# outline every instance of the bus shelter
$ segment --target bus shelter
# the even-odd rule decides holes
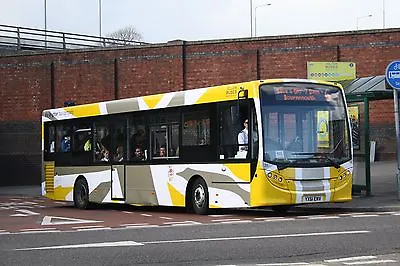
[[[352,133],[354,156],[353,194],[356,193],[364,193],[368,196],[371,196],[371,162],[374,162],[376,142],[371,140],[370,135],[370,102],[380,100],[393,99],[393,90],[386,84],[385,75],[378,76],[364,77],[340,82],[344,88],[349,108],[349,113],[352,126]]]

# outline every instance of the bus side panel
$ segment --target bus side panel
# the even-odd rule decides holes
[[[100,203],[113,202],[120,202],[111,200],[111,173],[110,166],[91,166],[89,167],[55,167],[54,186],[53,199],[58,200],[69,201],[73,201],[73,190],[76,179],[81,176],[85,178],[88,184],[89,194],[89,198],[90,202]]]
[[[131,166],[127,166],[127,203],[134,204],[174,206],[185,206],[186,191],[190,180],[194,177],[200,177],[204,179],[208,187],[209,197],[209,204],[211,208],[234,207],[245,207],[249,206],[249,184],[242,180],[243,176],[238,176],[226,166],[222,164],[203,164],[181,165],[172,164],[174,165]],[[245,168],[249,169],[249,165]]]
[[[151,171],[151,167],[148,165],[126,165],[126,202],[132,204],[157,205],[159,204],[157,198],[153,177]]]

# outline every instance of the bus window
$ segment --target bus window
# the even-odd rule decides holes
[[[126,157],[126,122],[124,121],[117,121],[114,125],[112,129],[111,148],[111,155],[114,163],[115,162],[121,162],[125,161]]]
[[[140,161],[147,160],[148,148],[148,141],[146,129],[144,119],[137,119],[133,118],[129,120],[129,137],[128,148],[129,152],[126,154],[130,157],[128,159],[131,161]]]
[[[224,105],[221,104],[219,116],[220,122],[220,138],[219,159],[244,159],[247,157],[248,145],[248,129],[245,127],[249,124],[248,113],[248,103],[242,103],[238,106],[236,101],[228,105],[224,104]],[[239,138],[245,138],[245,142],[239,144]]]
[[[76,127],[73,134],[73,151],[76,152],[90,152],[92,149],[92,144],[93,140],[92,139],[91,126],[88,124],[84,125],[81,125]]]
[[[108,162],[110,159],[110,149],[111,143],[109,131],[109,128],[107,124],[95,123],[94,126],[94,140],[96,144],[95,157],[95,161],[98,162]]]
[[[189,112],[184,114],[182,132],[182,146],[195,146],[210,145],[210,120],[209,116],[208,111],[197,111],[195,112]]]
[[[152,156],[154,159],[175,158],[179,157],[179,124],[168,124],[166,125],[152,126],[150,131],[151,134]]]
[[[70,152],[71,150],[71,126],[67,125],[58,125],[56,128],[56,152]]]
[[[48,153],[54,153],[55,151],[55,128],[54,126],[50,126],[45,129],[45,152]]]
[[[154,125],[150,127],[150,149],[152,158],[156,159],[175,158],[179,158],[179,113],[174,112],[165,114],[153,116],[151,123]]]

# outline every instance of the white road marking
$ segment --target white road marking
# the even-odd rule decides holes
[[[226,219],[220,219],[210,220],[213,222],[221,222],[234,221],[238,221],[241,219],[233,218],[228,219],[230,218]]]
[[[294,263],[277,263],[261,264],[255,264],[258,266],[287,266],[302,265],[306,265],[310,266],[310,264],[305,262],[296,262]]]
[[[28,248],[12,249],[15,250],[25,251],[28,250],[41,250],[60,249],[64,249],[83,248],[87,248],[108,247],[123,247],[138,246],[142,246],[143,244],[137,242],[131,241],[120,241],[118,242],[106,242],[100,243],[80,244],[73,245],[53,246],[40,247],[32,248]]]
[[[340,217],[336,216],[312,216],[307,219],[312,220],[327,219],[337,219]]]
[[[151,217],[153,215],[147,214],[141,214],[142,216]]]
[[[358,256],[354,257],[350,257],[334,259],[324,260],[324,262],[332,263],[343,262],[351,261],[360,260],[375,259],[377,257],[375,256]]]
[[[52,230],[55,228],[30,228],[26,229],[21,229],[20,231],[41,231]]]
[[[342,264],[349,265],[360,265],[373,264],[375,264],[373,265],[382,263],[397,262],[394,260],[373,260],[369,261],[365,261],[351,262],[347,263],[345,262]]]
[[[378,217],[378,215],[374,214],[365,214],[363,215],[353,215],[350,217],[355,218],[363,218],[374,217]]]
[[[14,210],[17,212],[21,212],[22,213],[26,216],[32,216],[39,215],[39,213],[33,212],[29,210],[19,209]],[[13,214],[15,215],[9,215],[12,216],[20,216],[17,214]]]
[[[275,217],[271,218],[265,217],[257,217],[253,219],[258,220],[273,219],[285,219],[285,217]]]
[[[89,223],[94,223],[103,222],[105,221],[89,220],[80,219],[64,217],[50,216],[45,216],[42,221],[41,225],[61,225],[70,224]]]
[[[171,220],[174,218],[166,217],[161,216],[160,218],[159,216],[159,218],[167,220]]]
[[[103,228],[103,226],[80,226],[78,227],[71,227],[74,229],[82,229],[97,228]]]
[[[239,220],[237,221],[224,221],[219,223],[224,224],[229,224],[244,223],[250,223],[253,221],[247,220]]]
[[[386,211],[384,212],[377,212],[378,215],[389,215],[396,214],[396,212],[392,211]]]
[[[309,265],[309,263],[303,262],[299,262],[295,263],[277,263],[261,264],[255,264],[258,266],[285,266],[300,265]]]
[[[194,221],[182,221],[178,222],[168,222],[162,223],[166,225],[177,226],[192,225],[201,224],[201,223]]]
[[[77,229],[77,231],[96,231],[107,230],[111,230],[111,228],[109,227],[100,227],[98,228],[87,228]]]
[[[273,218],[266,218],[263,220],[261,221],[269,222],[273,222],[278,221],[276,222],[283,221],[293,221],[297,219],[293,218],[277,218],[279,219]]]
[[[137,223],[133,224],[121,224],[119,225],[123,227],[128,226],[137,226],[150,225],[147,223]]]
[[[139,225],[129,226],[125,226],[125,229],[131,229],[144,228],[148,228],[159,227],[159,225],[153,225],[147,224],[149,225]]]
[[[151,241],[147,242],[141,242],[144,244],[153,244],[176,243],[197,242],[218,241],[222,241],[241,240],[256,239],[279,238],[299,237],[316,236],[338,235],[355,234],[363,234],[370,233],[370,231],[338,231],[334,232],[330,232],[308,233],[291,234],[281,235],[267,235],[255,236],[233,237],[211,238],[192,239],[172,240]]]

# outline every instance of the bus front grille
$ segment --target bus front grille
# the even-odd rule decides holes
[[[45,185],[46,193],[49,194],[54,194],[54,177],[55,171],[54,162],[46,162],[45,165]]]

